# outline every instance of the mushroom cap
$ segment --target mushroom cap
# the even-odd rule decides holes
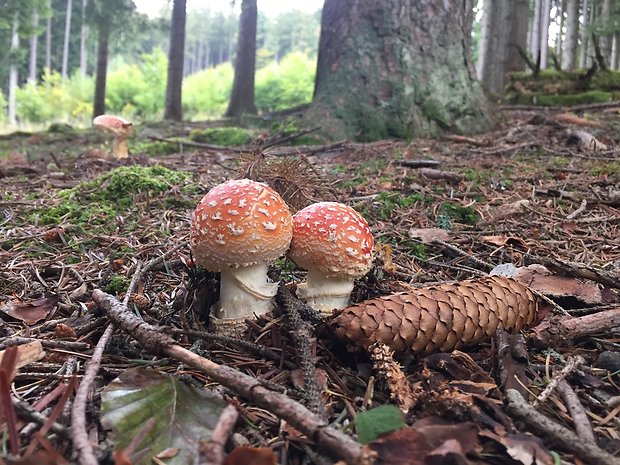
[[[288,248],[292,237],[292,216],[287,205],[277,192],[264,184],[246,179],[227,181],[213,188],[204,196],[195,210],[192,221],[190,233],[190,243],[197,263],[211,271],[221,271],[225,269],[268,262],[284,254]]]
[[[354,278],[362,276],[371,269],[374,240],[366,220],[352,208],[339,202],[320,202],[311,205],[297,212],[293,218],[293,237],[288,255],[298,266],[307,269],[316,269],[327,276],[334,278],[350,277]]]
[[[92,124],[95,129],[110,133],[117,135],[122,135],[129,136],[133,131],[133,124],[129,121],[121,117],[113,115],[103,114],[94,118]]]

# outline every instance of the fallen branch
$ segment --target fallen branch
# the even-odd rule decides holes
[[[311,440],[315,442],[318,449],[323,450],[333,459],[345,461],[350,464],[362,464],[369,463],[369,457],[362,449],[361,445],[345,434],[329,426],[328,422],[319,418],[301,404],[286,396],[272,391],[263,386],[259,380],[228,366],[219,365],[212,361],[197,355],[179,345],[159,328],[148,324],[134,315],[120,302],[112,296],[97,289],[92,294],[93,299],[106,314],[113,324],[141,343],[148,351],[174,358],[205,373],[214,380],[249,401],[275,414],[306,435]]]
[[[568,383],[564,379],[558,384],[557,389],[570,413],[573,420],[574,427],[579,437],[588,442],[595,444],[597,443],[595,437],[592,427],[587,414],[577,395]]]
[[[527,402],[515,389],[508,389],[507,394],[508,403],[506,407],[508,412],[527,424],[533,430],[559,445],[564,449],[572,453],[587,463],[601,465],[620,465],[620,460],[591,442],[585,441],[572,431],[560,425],[541,413],[535,408],[527,403]]]
[[[537,263],[542,265],[551,270],[563,275],[573,277],[586,279],[600,283],[607,287],[620,288],[620,274],[595,269],[588,265],[580,263],[560,261],[549,257],[543,257],[525,253],[524,257],[527,264]]]
[[[156,141],[190,147],[200,148],[208,150],[223,151],[230,151],[238,153],[243,153],[248,152],[253,150],[243,147],[235,147],[221,146],[209,144],[190,141],[184,140],[176,140],[164,138],[156,136],[148,136],[148,139]]]
[[[201,444],[199,465],[220,465],[224,462],[225,456],[225,445],[233,431],[239,415],[236,407],[232,405],[228,405],[222,412],[208,442]]]
[[[440,162],[435,160],[430,159],[420,160],[404,159],[406,160],[396,160],[394,163],[401,166],[412,168],[425,168],[423,167],[434,168],[440,166]]]

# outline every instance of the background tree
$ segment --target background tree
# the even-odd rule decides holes
[[[245,113],[256,114],[257,111],[254,100],[254,81],[255,75],[256,53],[257,13],[257,5],[256,0],[242,0],[239,27],[239,34],[233,84],[230,101],[225,116],[232,117],[237,117]]]
[[[566,38],[563,43],[563,47],[562,51],[563,55],[562,62],[562,68],[566,70],[570,70],[574,69],[576,64],[578,40],[579,26],[579,0],[567,0],[566,9],[567,16],[566,19]]]
[[[164,119],[174,120],[178,121],[182,120],[182,87],[183,73],[185,32],[186,18],[186,0],[174,0],[173,6],[168,57],[168,68]]]
[[[69,47],[69,43],[71,35],[71,29],[72,7],[72,0],[67,0],[65,24],[64,40],[63,45],[62,64],[61,73],[63,80],[67,78],[68,74]]]
[[[468,41],[465,36],[467,12],[462,1],[454,0],[437,1],[423,0],[412,2],[397,0],[326,0],[323,9],[314,100],[305,118],[322,126],[323,130],[335,138],[354,138],[360,140],[374,140],[393,137],[400,138],[439,134],[446,131],[473,132],[485,130],[490,126],[487,103],[472,66]]]

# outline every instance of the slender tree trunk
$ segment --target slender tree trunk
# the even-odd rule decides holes
[[[610,64],[610,69],[614,70],[618,70],[618,33],[614,33],[612,37],[611,49]]]
[[[45,67],[47,70],[47,72],[51,72],[52,65],[51,62],[51,55],[52,33],[52,29],[51,14],[46,21],[46,32],[45,55]],[[51,10],[51,0],[48,0],[48,9]]]
[[[183,73],[186,13],[186,0],[174,0],[172,16],[172,21],[170,37],[169,56],[167,79],[166,98],[165,104],[164,119],[180,121],[182,118],[182,85]]]
[[[531,43],[531,53],[533,61],[536,62],[538,59],[540,53],[541,31],[541,20],[542,2],[545,0],[535,0],[533,20],[532,23],[530,45]]]
[[[495,2],[492,0],[483,0],[480,38],[478,52],[478,60],[476,64],[476,73],[479,80],[482,80],[487,60],[487,53],[489,50],[489,46],[491,31],[491,23],[493,16],[493,10],[495,6]]]
[[[480,80],[487,89],[496,93],[501,93],[504,89],[507,73],[524,70],[524,63],[519,54],[519,48],[525,50],[527,36],[529,0],[485,0],[485,14],[488,25],[486,49],[480,53],[484,58],[483,65],[480,70]]]
[[[30,45],[29,68],[29,74],[28,81],[33,84],[36,84],[37,80],[37,57],[38,39],[37,30],[39,22],[39,18],[37,10],[33,8],[33,28],[34,30],[32,35],[30,38]]]
[[[543,8],[541,14],[540,44],[541,62],[541,69],[547,69],[548,53],[548,41],[550,20],[551,0],[543,0]]]
[[[325,134],[335,139],[350,138],[361,140],[437,135],[448,131],[465,133],[485,130],[490,127],[489,108],[472,66],[470,52],[465,35],[467,14],[462,0],[381,0],[326,0],[323,6],[314,100],[304,117],[308,122],[320,125]]]
[[[557,4],[556,16],[555,21],[559,26],[559,30],[556,37],[555,50],[555,55],[557,59],[561,65],[562,59],[562,52],[565,22],[566,0],[562,0],[558,6]]]
[[[257,6],[257,0],[242,0],[238,41],[233,85],[229,105],[225,115],[229,117],[237,117],[245,113],[256,114],[257,111],[254,100],[254,88],[256,53]]]
[[[18,85],[18,63],[15,62],[15,57],[19,48],[18,22],[18,18],[16,13],[13,23],[11,34],[11,42],[10,49],[12,57],[9,69],[8,98],[8,121],[10,125],[15,125],[17,121],[16,116],[16,93]]]
[[[611,42],[609,33],[605,33],[600,35],[599,39],[599,43],[602,55],[607,61],[609,64],[609,60],[611,48]],[[611,0],[603,0],[601,6],[601,18],[605,24],[611,19],[612,8],[612,4]]]
[[[587,60],[589,43],[589,39],[587,29],[589,25],[589,7],[588,0],[583,0],[582,14],[583,20],[583,24],[580,32],[581,42],[579,56],[579,68],[585,68],[587,65]]]
[[[108,56],[108,47],[110,32],[110,24],[108,22],[98,24],[98,43],[97,50],[96,73],[95,89],[94,94],[93,117],[95,117],[105,113],[105,103],[106,87]]]
[[[87,0],[82,0],[82,22],[81,26],[80,47],[80,71],[81,75],[86,76],[87,72],[88,56],[87,41],[89,33],[89,27],[86,16]]]
[[[67,79],[68,71],[69,45],[71,25],[72,0],[67,0],[67,6],[64,37],[61,74],[63,80]]]
[[[567,14],[566,23],[566,37],[562,49],[562,68],[566,70],[571,70],[575,68],[578,39],[579,25],[579,0],[568,0],[566,7]]]

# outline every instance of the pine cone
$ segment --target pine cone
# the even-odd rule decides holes
[[[537,301],[531,290],[513,280],[499,275],[421,288],[411,292],[395,294],[369,300],[345,309],[331,320],[336,336],[347,340],[351,347],[368,349],[373,343],[380,342],[385,344],[396,353],[414,352],[424,354],[440,351],[449,351],[477,343],[495,334],[497,328],[515,332],[534,322],[537,310]]]

